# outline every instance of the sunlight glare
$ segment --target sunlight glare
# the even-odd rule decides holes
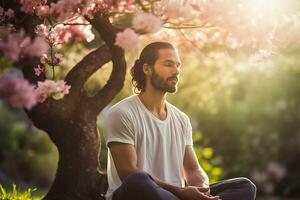
[[[265,17],[270,18],[276,18],[281,17],[289,12],[290,8],[290,2],[292,1],[282,0],[249,0],[248,3],[249,13],[252,17],[257,18]]]

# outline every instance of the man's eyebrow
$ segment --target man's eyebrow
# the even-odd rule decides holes
[[[176,63],[177,66],[179,66],[183,63],[179,62],[176,62],[172,60],[167,60],[169,59],[162,61],[164,62],[171,62],[172,64]]]

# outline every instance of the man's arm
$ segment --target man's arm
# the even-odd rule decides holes
[[[186,179],[188,185],[202,187],[209,187],[209,180],[207,175],[201,166],[199,164],[196,155],[192,146],[188,145],[185,149],[184,161],[183,166],[184,164],[184,172]]]
[[[136,151],[133,145],[116,142],[109,142],[108,146],[112,155],[114,163],[116,167],[117,172],[122,182],[129,174],[137,172],[143,172],[149,175],[155,182],[158,185],[164,189],[167,190],[183,200],[219,200],[219,197],[210,197],[204,194],[206,191],[201,188],[191,186],[183,188],[166,183],[153,176],[142,170],[137,167],[137,158]]]

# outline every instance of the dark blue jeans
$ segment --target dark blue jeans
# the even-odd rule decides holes
[[[139,173],[133,173],[127,176],[124,180],[121,186],[114,192],[113,196],[113,200],[181,200],[170,192],[162,188],[155,183],[147,174],[138,172]],[[213,196],[220,196],[222,200],[254,200],[256,195],[256,188],[254,184],[250,180],[246,178],[235,178],[221,181],[214,184],[210,185],[210,191]]]

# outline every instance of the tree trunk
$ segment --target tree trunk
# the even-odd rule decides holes
[[[101,192],[104,193],[107,188],[106,180],[106,176],[99,171],[100,165],[99,166],[100,140],[96,125],[96,117],[79,112],[73,115],[68,119],[52,119],[47,118],[51,123],[47,132],[57,147],[59,154],[59,161],[55,179],[50,190],[44,199],[49,200],[77,200],[100,199]],[[33,117],[30,119],[34,122],[39,121]]]
[[[100,200],[105,198],[100,195],[106,193],[108,187],[106,175],[100,172],[100,167],[99,158],[101,147],[100,137],[97,128],[97,116],[105,106],[107,106],[116,95],[122,88],[124,83],[126,72],[126,64],[124,51],[114,45],[116,33],[122,31],[111,24],[107,17],[99,13],[90,22],[95,30],[98,32],[105,44],[87,55],[78,63],[72,68],[65,78],[66,83],[71,86],[69,93],[62,100],[55,100],[49,97],[45,102],[39,104],[30,110],[25,110],[28,116],[36,127],[46,132],[58,149],[59,155],[58,165],[55,179],[48,193],[43,199],[47,200]],[[104,87],[93,96],[89,96],[83,86],[90,76],[109,61],[112,61],[113,69],[109,79]],[[14,65],[18,67],[22,66],[23,76],[33,84],[46,79],[45,75],[35,76],[33,68],[40,63],[39,58],[24,58]],[[23,21],[16,29],[26,29],[27,34],[34,35],[34,29],[37,24],[41,24],[42,20],[36,17],[25,14],[16,8],[15,13],[17,19]],[[10,8],[14,8],[13,1],[5,5],[5,9]]]

